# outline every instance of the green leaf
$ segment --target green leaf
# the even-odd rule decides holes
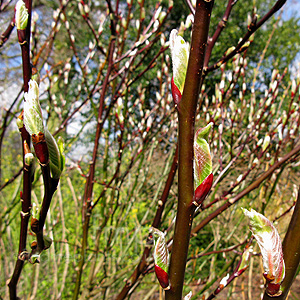
[[[51,175],[52,173],[53,178],[58,179],[60,176],[64,166],[65,160],[63,153],[62,155],[63,148],[63,144],[61,141],[59,147],[56,141],[47,128],[45,128],[45,137],[47,144],[49,153],[50,163]]]
[[[283,280],[285,276],[285,264],[283,259],[282,244],[280,237],[277,230],[271,222],[266,217],[252,209],[249,211],[246,209],[242,208],[245,215],[249,218],[250,222],[249,226],[254,236],[257,241],[260,248],[263,260],[263,264],[265,273],[264,275],[269,283],[274,284],[280,284]]]
[[[157,229],[152,227],[151,229],[150,229],[153,234],[154,242],[155,245],[154,250],[154,260],[156,265],[157,265],[166,272],[168,271],[169,258],[169,254],[165,239],[165,237],[164,233]]]
[[[65,157],[63,153],[64,153],[64,142],[62,138],[60,137],[59,137],[57,142],[60,154],[60,161],[61,159],[60,168],[61,172],[63,171],[65,164]]]
[[[188,65],[189,53],[189,44],[185,42],[185,40],[180,36],[178,34],[177,30],[173,29],[171,32],[170,37],[170,47],[172,60],[173,70],[173,79],[175,84],[179,90],[182,95],[186,76],[187,67]]]
[[[37,136],[39,132],[45,133],[44,132],[44,127],[43,122],[42,113],[39,101],[39,88],[37,82],[33,80],[29,80],[29,88],[28,92],[24,94],[25,101],[24,102],[24,124],[26,129],[30,135],[36,134]]]
[[[201,129],[200,129],[196,132],[194,144],[194,176],[195,186],[196,188],[202,183],[204,179],[212,173],[212,162],[209,145],[207,141],[210,130],[212,126],[212,123],[210,123],[205,127]]]
[[[27,26],[29,14],[28,15],[28,10],[26,9],[25,4],[22,0],[19,0],[16,5],[15,10],[15,20],[16,26],[18,30],[25,30]]]

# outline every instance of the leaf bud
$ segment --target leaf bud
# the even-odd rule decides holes
[[[31,244],[31,249],[33,250],[37,249],[37,241],[33,241]]]
[[[170,38],[170,47],[172,60],[173,72],[173,78],[174,86],[176,86],[181,95],[182,95],[185,82],[186,73],[188,64],[189,54],[189,44],[185,42],[185,41],[182,37],[178,35],[178,31],[174,29],[171,31]],[[173,91],[173,86],[172,89]]]
[[[262,150],[265,151],[269,145],[271,140],[270,136],[268,135],[266,135],[263,142]]]
[[[212,166],[212,162],[209,145],[207,141],[209,133],[213,123],[209,123],[206,127],[200,129],[196,132],[194,142],[194,174],[195,194],[191,203],[197,207],[204,201],[210,190],[212,186],[213,181]]]
[[[32,74],[31,79],[35,81],[36,81],[36,82],[39,86],[40,82],[40,75],[38,70],[34,65],[32,68]]]
[[[169,255],[168,248],[165,239],[165,234],[156,228],[152,227],[150,229],[150,234],[152,233],[153,234],[154,242],[154,254],[155,272],[158,280],[161,286],[164,290],[169,290],[170,288],[168,273]]]
[[[50,166],[51,173],[53,178],[58,179],[59,179],[60,176],[64,168],[65,160],[65,158],[63,152],[63,143],[62,139],[59,139],[58,144],[47,128],[45,128],[45,138],[49,152]]]
[[[43,237],[44,243],[44,250],[48,249],[51,245],[52,243],[52,239],[49,237],[44,235]]]
[[[194,142],[194,178],[196,187],[198,187],[203,181],[206,177],[212,173],[212,163],[209,145],[207,141],[210,130],[213,124],[214,123],[210,123],[205,127],[200,129],[196,132]]]
[[[29,88],[28,92],[24,94],[25,101],[24,102],[24,121],[25,127],[29,134],[31,135],[36,134],[36,135],[40,132],[44,133],[44,128],[41,108],[39,102],[39,90],[37,82],[34,80],[30,80],[29,83]]]
[[[297,85],[295,80],[293,78],[292,83],[292,87],[291,92],[292,98],[295,94],[296,92],[296,89]]]
[[[31,264],[40,263],[40,255],[38,254],[33,254],[29,259],[29,261]]]
[[[222,290],[225,286],[226,288],[226,286],[228,282],[229,277],[230,277],[229,273],[224,277],[222,278],[219,284],[219,286]]]
[[[235,49],[235,47],[233,46],[229,48],[228,48],[225,53],[226,56],[233,52]]]
[[[186,30],[187,29],[194,23],[194,16],[193,14],[189,14],[186,19],[185,26]]]
[[[66,22],[66,18],[64,14],[62,14],[64,13],[60,14],[60,18],[62,22]],[[66,27],[68,30],[67,26]]]
[[[18,30],[25,30],[27,26],[29,14],[24,2],[21,0],[19,0],[16,5],[15,10],[15,20],[16,26]]]
[[[31,153],[26,153],[24,159],[25,159],[25,163],[28,167],[29,166],[33,163],[34,159],[34,155]]]
[[[158,20],[161,24],[163,22],[167,15],[168,14],[164,11],[162,11],[159,16]]]
[[[24,124],[23,119],[23,113],[21,113],[17,118],[16,122],[19,129],[23,128]]]
[[[162,10],[162,8],[163,7],[159,6],[154,15],[154,20],[160,19],[159,18],[159,16]]]
[[[240,274],[246,270],[248,268],[249,264],[249,260],[251,255],[253,251],[253,247],[249,245],[246,245],[245,249],[242,255],[242,258],[240,264],[238,268],[238,274]]]
[[[79,11],[82,16],[85,16],[85,13],[83,5],[81,2],[78,2],[78,7]]]
[[[266,291],[268,295],[273,297],[281,295],[280,285],[283,280],[285,276],[285,265],[283,257],[282,247],[282,243],[278,232],[272,223],[266,217],[252,209],[249,211],[246,209],[242,208],[245,215],[249,218],[250,222],[249,227],[260,248],[263,260],[264,274],[263,274],[266,279],[267,283]]]
[[[240,51],[243,51],[247,49],[250,45],[250,41],[246,41],[248,42],[244,42],[246,43],[242,45],[240,49]]]
[[[90,9],[88,5],[86,3],[84,6],[84,11],[86,15],[88,15],[90,11]]]

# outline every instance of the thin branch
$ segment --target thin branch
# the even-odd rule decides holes
[[[25,163],[25,154],[24,143],[26,142],[29,147],[31,141],[30,136],[26,130],[24,126],[18,130],[20,130],[22,140],[23,158],[23,192],[21,198],[22,207],[21,216],[20,241],[19,239],[19,252],[15,267],[13,274],[9,283],[8,282],[10,296],[10,300],[17,300],[17,285],[19,278],[21,274],[24,263],[24,259],[22,255],[21,255],[26,249],[27,233],[31,207],[31,189],[32,185],[31,180],[31,166],[27,166]],[[28,92],[28,84],[31,76],[30,55],[30,36],[31,18],[32,0],[26,0],[25,5],[28,11],[28,23],[25,32],[24,40],[20,40],[20,35],[19,37],[19,41],[21,44],[22,57],[23,75],[23,83],[24,92]]]
[[[2,47],[9,38],[15,26],[15,16],[12,17],[14,18],[12,18],[10,23],[5,31],[1,34],[0,39],[0,48]]]
[[[190,0],[185,0],[185,2],[187,5],[190,11],[194,16],[195,14],[195,9],[192,4]]]
[[[263,17],[256,24],[252,23],[249,27],[247,32],[241,40],[236,46],[234,50],[230,53],[226,55],[225,55],[215,63],[213,65],[209,66],[205,69],[205,74],[212,71],[217,69],[221,65],[226,62],[240,52],[246,50],[246,49],[247,48],[243,49],[243,45],[247,42],[251,35],[257,30],[270,18],[286,3],[286,0],[278,0],[276,3],[267,14]]]
[[[208,39],[208,43],[206,52],[205,57],[204,63],[204,67],[205,69],[208,65],[209,60],[212,52],[212,50],[219,37],[223,30],[226,26],[227,22],[233,7],[237,0],[229,0],[225,11],[221,21],[220,21],[214,34],[213,37]]]
[[[11,183],[22,173],[23,169],[24,168],[20,168],[18,172],[13,175],[10,179],[1,186],[0,187],[0,191],[10,184]]]

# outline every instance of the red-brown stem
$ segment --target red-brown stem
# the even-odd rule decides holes
[[[282,293],[279,297],[269,297],[265,292],[263,300],[272,300],[270,299],[282,300],[286,299],[289,292],[291,286],[297,273],[297,270],[299,266],[300,260],[300,239],[299,235],[300,227],[300,187],[298,191],[297,201],[294,210],[288,229],[283,242],[283,250],[285,266],[285,277],[281,285],[281,289]]]
[[[44,186],[44,196],[40,212],[38,223],[38,231],[36,234],[38,246],[37,247],[39,253],[44,250],[45,246],[44,243],[43,234],[43,230],[46,218],[51,202],[53,195],[56,190],[59,180],[60,179],[55,179],[51,178],[50,173],[50,168],[49,163],[45,166],[41,166],[43,178]]]
[[[28,224],[30,216],[31,204],[31,190],[32,186],[31,179],[31,167],[25,165],[24,155],[24,150],[23,146],[23,189],[21,203],[22,201],[21,222],[20,234],[19,247],[19,254],[26,249],[27,234]],[[31,73],[30,58],[29,54],[30,50],[30,34],[31,14],[32,0],[26,0],[25,5],[28,10],[29,15],[28,20],[28,24],[26,30],[26,42],[21,46],[22,54],[23,76],[24,87],[24,92],[28,92],[28,82],[29,82]],[[10,300],[17,300],[17,284],[23,268],[24,262],[18,258],[16,262],[15,268],[13,274],[9,283],[8,282],[10,296]],[[22,145],[23,145],[25,140],[30,148],[30,136],[23,126],[20,130],[21,135],[22,139]]]
[[[178,160],[178,147],[176,147],[176,151],[173,160],[171,168],[161,197],[162,205],[158,207],[157,211],[152,224],[152,227],[158,228],[160,224],[163,211],[175,176],[177,168]],[[150,253],[151,247],[147,246],[145,248],[139,263],[121,291],[115,300],[123,300],[131,289],[136,283],[141,274],[145,272],[148,266],[147,258],[149,257]]]
[[[0,39],[0,49],[4,44],[8,39],[9,39],[10,35],[12,32],[15,26],[15,17],[14,15],[10,23],[5,31],[1,34]]]
[[[194,194],[193,161],[194,153],[193,154],[194,131],[195,114],[200,90],[200,81],[202,73],[209,28],[211,13],[214,1],[210,1],[198,0],[196,6],[195,19],[192,33],[191,48],[187,72],[186,81],[184,81],[189,83],[185,85],[178,111],[179,125],[179,132],[178,136],[179,148],[178,183],[179,188],[178,195],[179,196],[177,213],[171,259],[170,261],[169,276],[171,285],[171,289],[165,292],[166,300],[181,300],[188,250],[191,229],[194,210],[189,205],[193,198]]]
[[[23,189],[21,203],[22,203],[21,220],[20,231],[19,248],[18,255],[26,250],[27,232],[30,215],[31,205],[31,166],[26,166],[23,160]],[[14,271],[10,281],[8,285],[10,293],[10,299],[13,300],[17,299],[17,289],[16,291],[18,281],[21,274],[24,262],[18,258],[17,259]],[[30,146],[30,136],[24,127],[20,129],[22,140],[23,145],[25,140]],[[23,159],[25,155],[23,147]]]
[[[241,264],[243,261],[243,255],[247,250],[250,246],[252,242],[252,238],[247,245],[246,245],[238,263],[235,269],[230,276],[226,281],[226,285],[225,286],[220,284],[219,285],[215,291],[211,294],[204,300],[209,300],[213,299],[226,287],[236,278],[242,275],[248,267],[248,265],[247,265],[240,269]]]

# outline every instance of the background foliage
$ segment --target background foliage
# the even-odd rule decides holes
[[[41,72],[41,104],[48,129],[65,140],[66,168],[52,202],[45,230],[54,242],[48,251],[43,252],[40,265],[25,265],[18,288],[19,297],[31,299],[71,299],[80,266],[83,244],[83,227],[87,205],[84,192],[92,156],[98,119],[104,120],[97,155],[92,202],[93,209],[90,221],[82,271],[80,299],[115,299],[139,261],[146,245],[148,233],[160,201],[163,189],[173,161],[177,138],[177,118],[170,92],[171,72],[170,54],[166,44],[171,29],[179,27],[186,40],[190,40],[190,29],[184,25],[190,9],[183,1],[174,0],[173,9],[168,1],[119,1],[119,16],[111,22],[107,3],[96,1],[85,2],[90,11],[82,15],[78,7],[79,1],[34,1],[32,30],[31,59]],[[215,181],[212,192],[195,220],[195,227],[225,202],[238,194],[299,143],[299,80],[297,62],[299,47],[299,20],[297,16],[284,15],[280,12],[257,32],[249,49],[207,76],[200,100],[203,104],[197,115],[197,128],[213,122],[215,126],[210,137]],[[254,208],[275,221],[281,235],[286,231],[296,196],[296,187],[299,172],[296,156],[290,161],[277,169],[261,186],[213,220],[197,234],[196,229],[190,245],[185,291],[193,290],[199,297],[205,290],[212,291],[212,285],[234,266],[249,236],[240,206]],[[1,259],[0,296],[7,300],[8,291],[6,285],[12,273],[18,247],[22,157],[19,134],[15,122],[22,109],[22,75],[20,52],[15,31],[1,49],[1,110],[0,237]],[[255,4],[259,15],[265,14],[275,1],[248,1],[237,1],[221,37],[213,51],[209,65],[217,61],[229,47],[234,46],[247,30],[247,18]],[[252,256],[249,271],[225,292],[229,298],[240,297],[242,291],[245,299],[255,299],[259,292],[260,258]],[[145,276],[131,289],[132,299],[160,299],[161,291],[153,273],[153,263],[150,257]],[[172,238],[177,196],[176,177],[165,205],[160,228],[167,231],[167,238]],[[6,6],[1,2],[1,33],[13,17],[14,1],[9,1]],[[38,204],[44,192],[38,165],[34,177],[32,194],[34,203]],[[216,28],[226,6],[222,1],[216,1],[212,16],[211,35]],[[271,138],[268,148],[263,150],[263,141],[267,135]],[[111,50],[113,54],[111,65],[108,58]],[[103,111],[98,109],[103,96]],[[292,1],[284,9],[292,10]],[[155,14],[160,6],[163,13]],[[35,238],[29,235],[29,244]],[[115,37],[115,47],[110,47]],[[259,248],[254,244],[254,254]]]

